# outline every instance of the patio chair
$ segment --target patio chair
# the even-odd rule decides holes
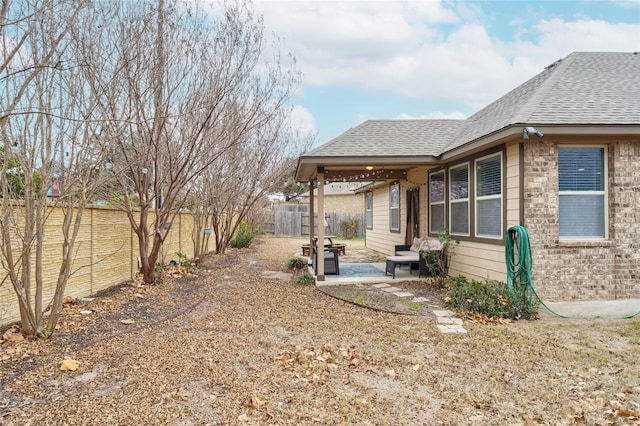
[[[323,251],[325,275],[328,274],[332,274],[339,275],[339,248],[329,247],[325,246]],[[316,244],[314,241],[313,248],[313,267],[317,274],[318,249]]]

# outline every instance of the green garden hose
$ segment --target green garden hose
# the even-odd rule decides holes
[[[532,259],[529,239],[528,234],[525,228],[521,226],[514,226],[508,229],[507,235],[505,255],[507,266],[507,292],[519,294],[524,301],[528,298],[528,304],[532,303],[533,292],[531,277]],[[515,257],[515,250],[517,247],[517,263]]]
[[[506,243],[505,256],[507,267],[507,291],[511,293],[519,293],[523,300],[528,299],[528,304],[532,304],[534,295],[541,305],[554,315],[564,318],[603,318],[618,319],[631,318],[640,315],[640,311],[635,313],[623,316],[570,316],[557,313],[544,303],[535,290],[532,284],[531,276],[532,264],[532,258],[529,237],[525,228],[521,226],[514,226],[508,229]],[[517,260],[515,253],[517,248]]]

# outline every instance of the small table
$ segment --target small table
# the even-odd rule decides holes
[[[410,273],[411,275],[414,268],[414,266],[417,267],[419,263],[419,259],[414,259],[410,257],[404,256],[387,256],[386,259],[386,268],[385,275],[392,275],[392,278],[395,279],[395,270],[398,265],[410,265]]]

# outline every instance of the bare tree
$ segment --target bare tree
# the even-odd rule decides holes
[[[184,8],[174,0],[159,0],[155,6],[148,3],[107,4],[112,13],[110,21],[95,25],[89,30],[97,34],[91,38],[100,41],[100,45],[86,50],[87,78],[92,80],[93,93],[98,102],[104,123],[105,149],[110,151],[113,160],[111,170],[121,197],[111,196],[127,212],[132,228],[138,237],[141,268],[145,283],[155,282],[155,268],[173,216],[198,184],[198,179],[227,152],[238,151],[241,142],[250,138],[271,120],[268,110],[279,111],[298,82],[298,74],[292,70],[283,70],[278,63],[263,62],[263,24],[246,3],[236,3],[225,6],[222,15],[214,18],[208,16],[194,4],[189,8]]]
[[[0,133],[3,145],[3,168],[0,179],[2,193],[0,223],[2,238],[2,264],[18,298],[22,333],[46,338],[53,333],[61,311],[66,284],[72,271],[76,240],[84,208],[100,177],[99,150],[92,149],[91,144],[95,130],[86,119],[93,107],[86,95],[72,50],[68,50],[71,30],[81,18],[87,3],[82,1],[23,1],[13,2],[4,0],[0,12],[0,35],[3,45],[3,56],[0,65],[0,79],[3,95],[0,99]],[[45,289],[43,270],[46,225],[57,205],[62,212],[62,226],[58,236],[62,241],[58,272],[53,295]]]
[[[193,198],[194,204],[191,208],[198,222],[211,229],[214,236],[216,253],[224,253],[242,221],[251,217],[251,213],[261,205],[266,196],[277,190],[275,182],[281,182],[292,167],[294,154],[306,150],[312,141],[310,135],[300,135],[296,130],[291,128],[287,119],[288,109],[282,108],[277,111],[270,110],[265,112],[270,117],[267,123],[237,142],[235,148],[224,153],[213,165],[203,172],[198,184],[197,196]]]

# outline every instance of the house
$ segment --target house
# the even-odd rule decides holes
[[[325,185],[324,190],[324,202],[325,212],[349,213],[354,214],[361,214],[363,211],[363,200],[362,195],[356,192],[362,185],[355,186],[355,183],[337,182]],[[309,190],[299,196],[300,203],[310,203],[310,198]],[[317,187],[314,190],[314,211],[317,211]]]
[[[507,230],[514,225],[522,225],[529,233],[533,263],[532,278],[534,289],[545,300],[594,300],[636,298],[640,295],[640,53],[576,52],[548,66],[542,72],[466,119],[462,120],[373,120],[367,121],[299,158],[295,179],[318,184],[318,197],[322,198],[324,182],[369,180],[373,182],[365,192],[366,247],[391,255],[394,245],[411,241],[414,236],[436,236],[439,231],[448,231],[459,243],[448,273],[472,278],[506,280],[505,246]],[[320,269],[317,280],[325,279]]]

